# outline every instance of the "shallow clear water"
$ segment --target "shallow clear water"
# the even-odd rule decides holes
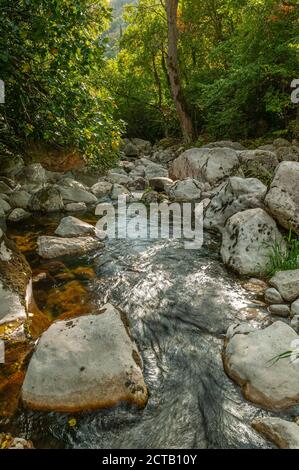
[[[268,323],[267,313],[253,303],[253,295],[244,289],[239,280],[222,265],[217,254],[216,241],[206,234],[204,248],[195,251],[185,250],[182,242],[171,240],[158,241],[116,240],[108,241],[104,250],[77,261],[94,268],[96,277],[88,281],[88,288],[97,306],[110,302],[127,313],[132,332],[143,357],[145,378],[150,394],[148,405],[141,411],[122,405],[114,409],[76,415],[76,426],[69,427],[70,415],[62,414],[33,412],[20,408],[14,420],[13,428],[26,437],[31,438],[37,447],[124,448],[263,448],[271,446],[253,430],[250,424],[253,419],[267,413],[244,400],[238,387],[225,374],[222,363],[223,340],[228,326],[237,321],[248,321],[254,324]]]

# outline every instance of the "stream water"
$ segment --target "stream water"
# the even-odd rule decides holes
[[[255,418],[268,413],[244,400],[238,387],[225,374],[222,363],[222,353],[225,334],[229,325],[237,321],[247,321],[254,324],[268,323],[267,312],[254,302],[255,295],[246,290],[236,276],[226,270],[219,259],[216,240],[206,233],[204,247],[200,250],[185,250],[183,242],[176,240],[109,240],[102,251],[71,261],[66,259],[60,260],[60,272],[56,261],[57,273],[51,263],[45,263],[34,254],[37,235],[54,232],[59,220],[55,217],[27,223],[11,230],[11,235],[27,255],[36,275],[48,270],[48,277],[34,284],[35,296],[40,307],[54,318],[82,314],[110,302],[126,312],[134,337],[144,360],[144,376],[150,393],[148,405],[143,411],[122,405],[110,410],[86,413],[75,416],[76,426],[69,426],[70,415],[34,412],[19,408],[12,422],[13,432],[33,440],[35,447],[100,448],[264,448],[272,446],[253,430],[250,423]],[[59,309],[60,298],[67,299],[64,306]]]

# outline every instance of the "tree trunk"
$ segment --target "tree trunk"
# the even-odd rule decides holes
[[[166,8],[168,28],[168,60],[167,60],[169,80],[170,80],[171,90],[181,128],[184,140],[187,143],[192,142],[194,135],[194,130],[192,121],[187,109],[182,90],[180,72],[178,57],[178,29],[177,24],[178,0],[166,0]]]

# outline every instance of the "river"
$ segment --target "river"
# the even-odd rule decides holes
[[[104,410],[71,416],[65,414],[33,412],[19,407],[11,426],[14,432],[32,439],[36,447],[65,448],[197,448],[266,448],[271,446],[251,428],[251,420],[269,413],[245,401],[238,387],[225,374],[222,363],[222,354],[226,329],[234,322],[245,321],[255,324],[267,324],[269,319],[264,308],[256,303],[257,295],[246,290],[239,279],[224,267],[218,255],[218,240],[206,233],[204,247],[199,250],[186,250],[181,240],[107,240],[105,250],[74,260],[60,260],[64,269],[57,276],[34,284],[35,294],[38,306],[54,318],[83,314],[91,309],[95,310],[109,301],[127,313],[132,332],[143,358],[145,380],[149,390],[149,401],[144,411],[121,405],[111,410]],[[59,221],[58,216],[32,220],[17,228],[10,229],[10,233],[27,256],[35,273],[44,272],[51,263],[45,263],[34,253],[37,235],[53,233]],[[68,304],[61,310],[57,309],[59,294],[69,292]],[[79,280],[74,274],[85,270],[87,275]],[[87,213],[85,220],[94,221],[94,217]],[[70,426],[70,418],[75,418],[75,426]],[[57,300],[51,304],[46,300],[53,297]],[[66,288],[73,283],[73,291]]]

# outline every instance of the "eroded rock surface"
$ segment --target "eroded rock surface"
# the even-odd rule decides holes
[[[143,379],[141,359],[136,346],[130,334],[127,324],[121,313],[108,303],[97,315],[88,315],[66,321],[57,321],[43,334],[29,364],[22,390],[22,398],[25,405],[34,409],[62,411],[78,411],[88,409],[113,407],[121,402],[129,402],[141,407],[145,406],[147,399],[147,389]]]
[[[299,338],[295,331],[289,326],[283,322],[277,321],[270,326],[262,330],[251,331],[250,329],[246,331],[241,327],[237,327],[230,331],[229,338],[224,354],[224,363],[226,371],[230,377],[240,385],[245,398],[251,401],[267,408],[277,410],[286,408],[299,403],[299,377],[298,364],[294,364],[290,359],[282,359],[275,362],[275,358],[279,355],[290,350],[292,343]]]

